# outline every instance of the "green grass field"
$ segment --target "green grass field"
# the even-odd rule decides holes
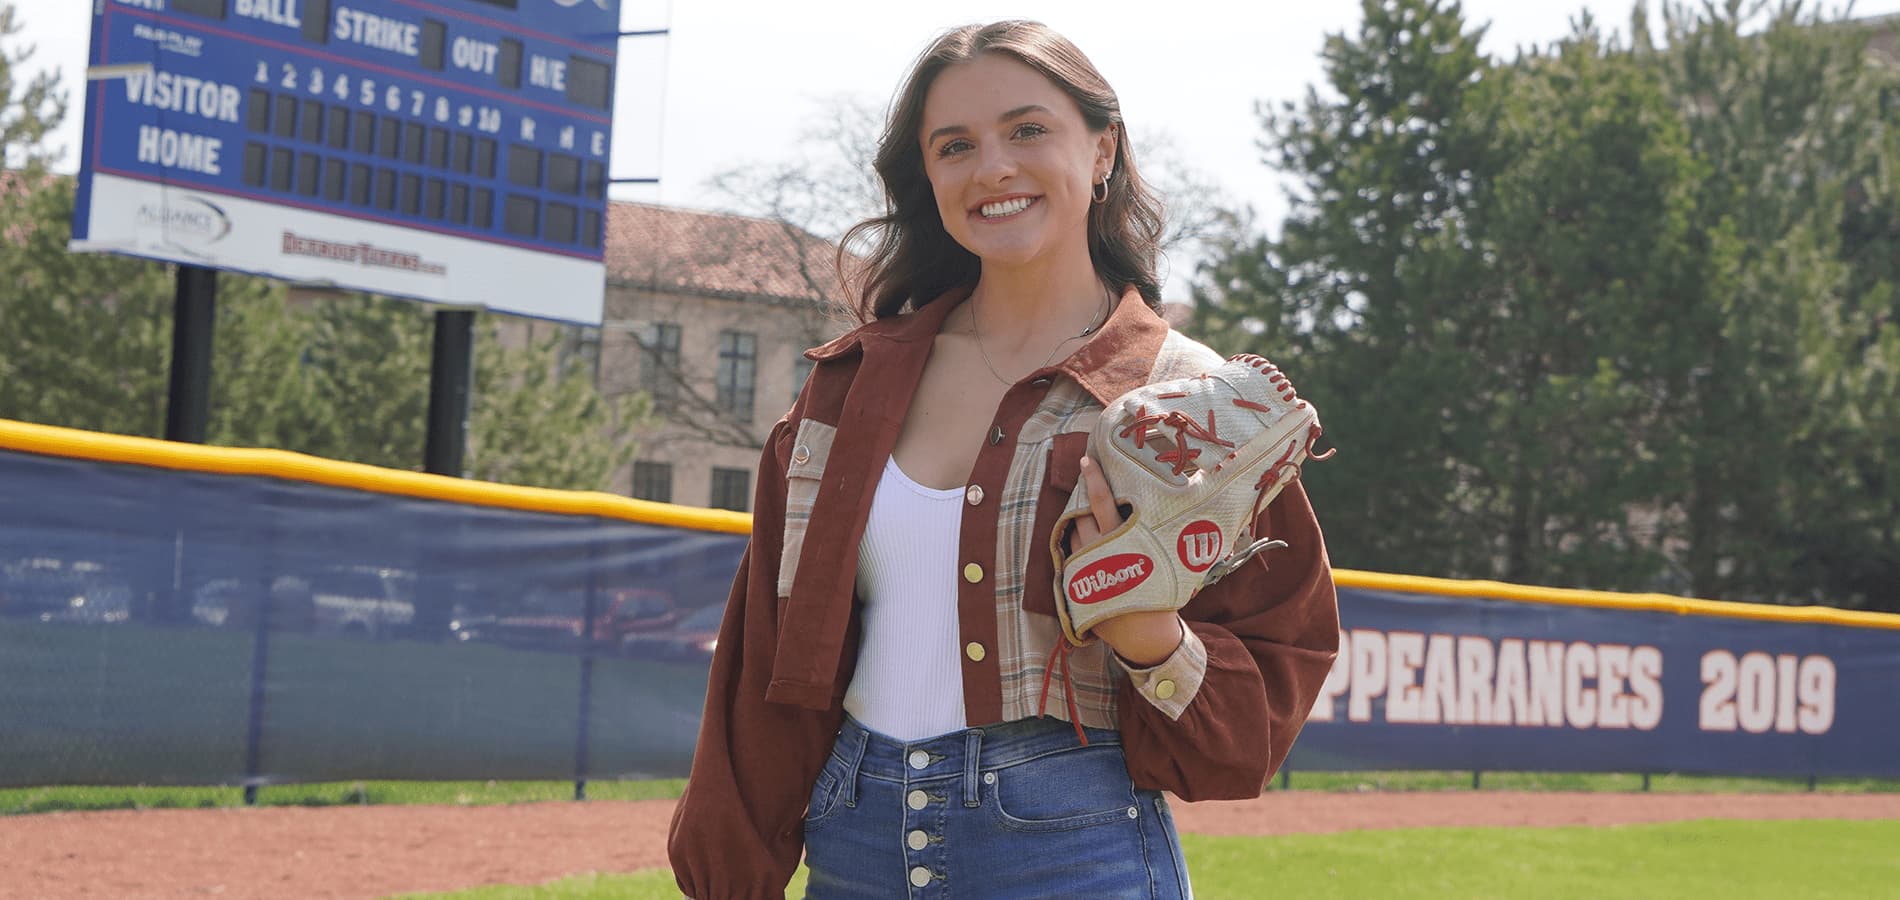
[[[374,804],[431,804],[478,805],[567,800],[574,794],[571,781],[371,781],[269,786],[259,790],[258,804],[274,806],[320,806]],[[0,816],[79,810],[233,807],[243,805],[243,791],[237,787],[64,786],[0,789]],[[1471,789],[1470,771],[1422,771],[1414,772],[1299,772],[1291,781],[1296,790],[1337,791],[1413,791]],[[1483,772],[1481,790],[1633,792],[1643,789],[1640,774],[1596,774]],[[1659,774],[1651,777],[1651,791],[1677,793],[1783,793],[1807,790],[1806,779],[1752,778]],[[591,781],[586,788],[589,799],[639,800],[677,798],[685,782],[681,779],[643,781]],[[1832,779],[1818,781],[1816,791],[1900,793],[1900,780]],[[1270,789],[1280,789],[1277,778]]]
[[[1182,836],[1197,896],[1206,900],[1252,900],[1265,897],[1334,898],[1683,898],[1719,896],[1724,900],[1762,900],[1900,897],[1900,821],[1809,821],[1787,822],[1703,821],[1657,825],[1536,829],[1442,828],[1254,838]],[[584,875],[534,887],[490,887],[455,893],[405,896],[470,900],[640,900],[679,897],[669,872],[649,871],[628,875]],[[789,895],[802,896],[802,869]]]

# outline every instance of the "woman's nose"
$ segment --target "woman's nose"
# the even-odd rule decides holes
[[[1000,185],[1016,174],[1017,166],[1013,156],[1005,146],[979,149],[979,164],[975,175],[980,183],[987,185]]]

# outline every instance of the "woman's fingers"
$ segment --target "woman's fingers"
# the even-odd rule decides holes
[[[1080,462],[1082,477],[1086,486],[1090,507],[1099,533],[1106,533],[1115,529],[1123,522],[1110,488],[1099,468],[1085,455]]]

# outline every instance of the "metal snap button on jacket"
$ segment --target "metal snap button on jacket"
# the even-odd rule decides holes
[[[909,880],[912,885],[920,888],[928,885],[932,877],[932,873],[928,868],[921,866],[917,866],[910,869]]]
[[[1163,679],[1156,684],[1154,691],[1156,697],[1162,700],[1170,699],[1176,692],[1176,683],[1170,679]]]
[[[992,431],[989,438],[989,442],[992,446],[1000,444],[1004,437],[1004,430],[999,426],[995,426]]]
[[[984,570],[978,563],[968,563],[963,569],[963,576],[965,580],[973,584],[981,581],[984,576]]]
[[[978,642],[971,642],[966,645],[966,654],[971,661],[979,662],[983,661],[986,656],[986,651],[982,644]]]
[[[979,485],[970,485],[966,490],[966,500],[969,505],[976,506],[981,504],[984,498],[984,493],[983,488]]]
[[[799,445],[793,450],[792,459],[795,464],[803,464],[809,461],[811,453],[807,445]]]
[[[919,851],[924,850],[928,843],[928,835],[923,830],[912,830],[907,837],[907,843],[910,849]]]
[[[926,751],[920,750],[914,750],[909,755],[908,760],[909,764],[912,768],[921,770],[929,765],[930,760],[929,755]]]
[[[924,809],[928,802],[928,795],[922,790],[912,790],[907,796],[906,801],[908,806],[914,810],[920,810]]]

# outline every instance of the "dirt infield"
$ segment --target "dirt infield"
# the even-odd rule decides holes
[[[0,898],[376,898],[399,892],[448,890],[500,883],[531,884],[588,871],[627,871],[664,865],[664,836],[673,801],[591,802],[478,807],[396,806],[127,811],[56,813],[0,818]],[[1462,825],[1493,826],[1613,825],[1707,818],[1776,819],[1813,818],[1900,819],[1900,795],[1812,794],[1650,794],[1507,792],[1338,793],[1278,791],[1252,801],[1175,805],[1182,831],[1222,835],[1314,833],[1361,829]]]

